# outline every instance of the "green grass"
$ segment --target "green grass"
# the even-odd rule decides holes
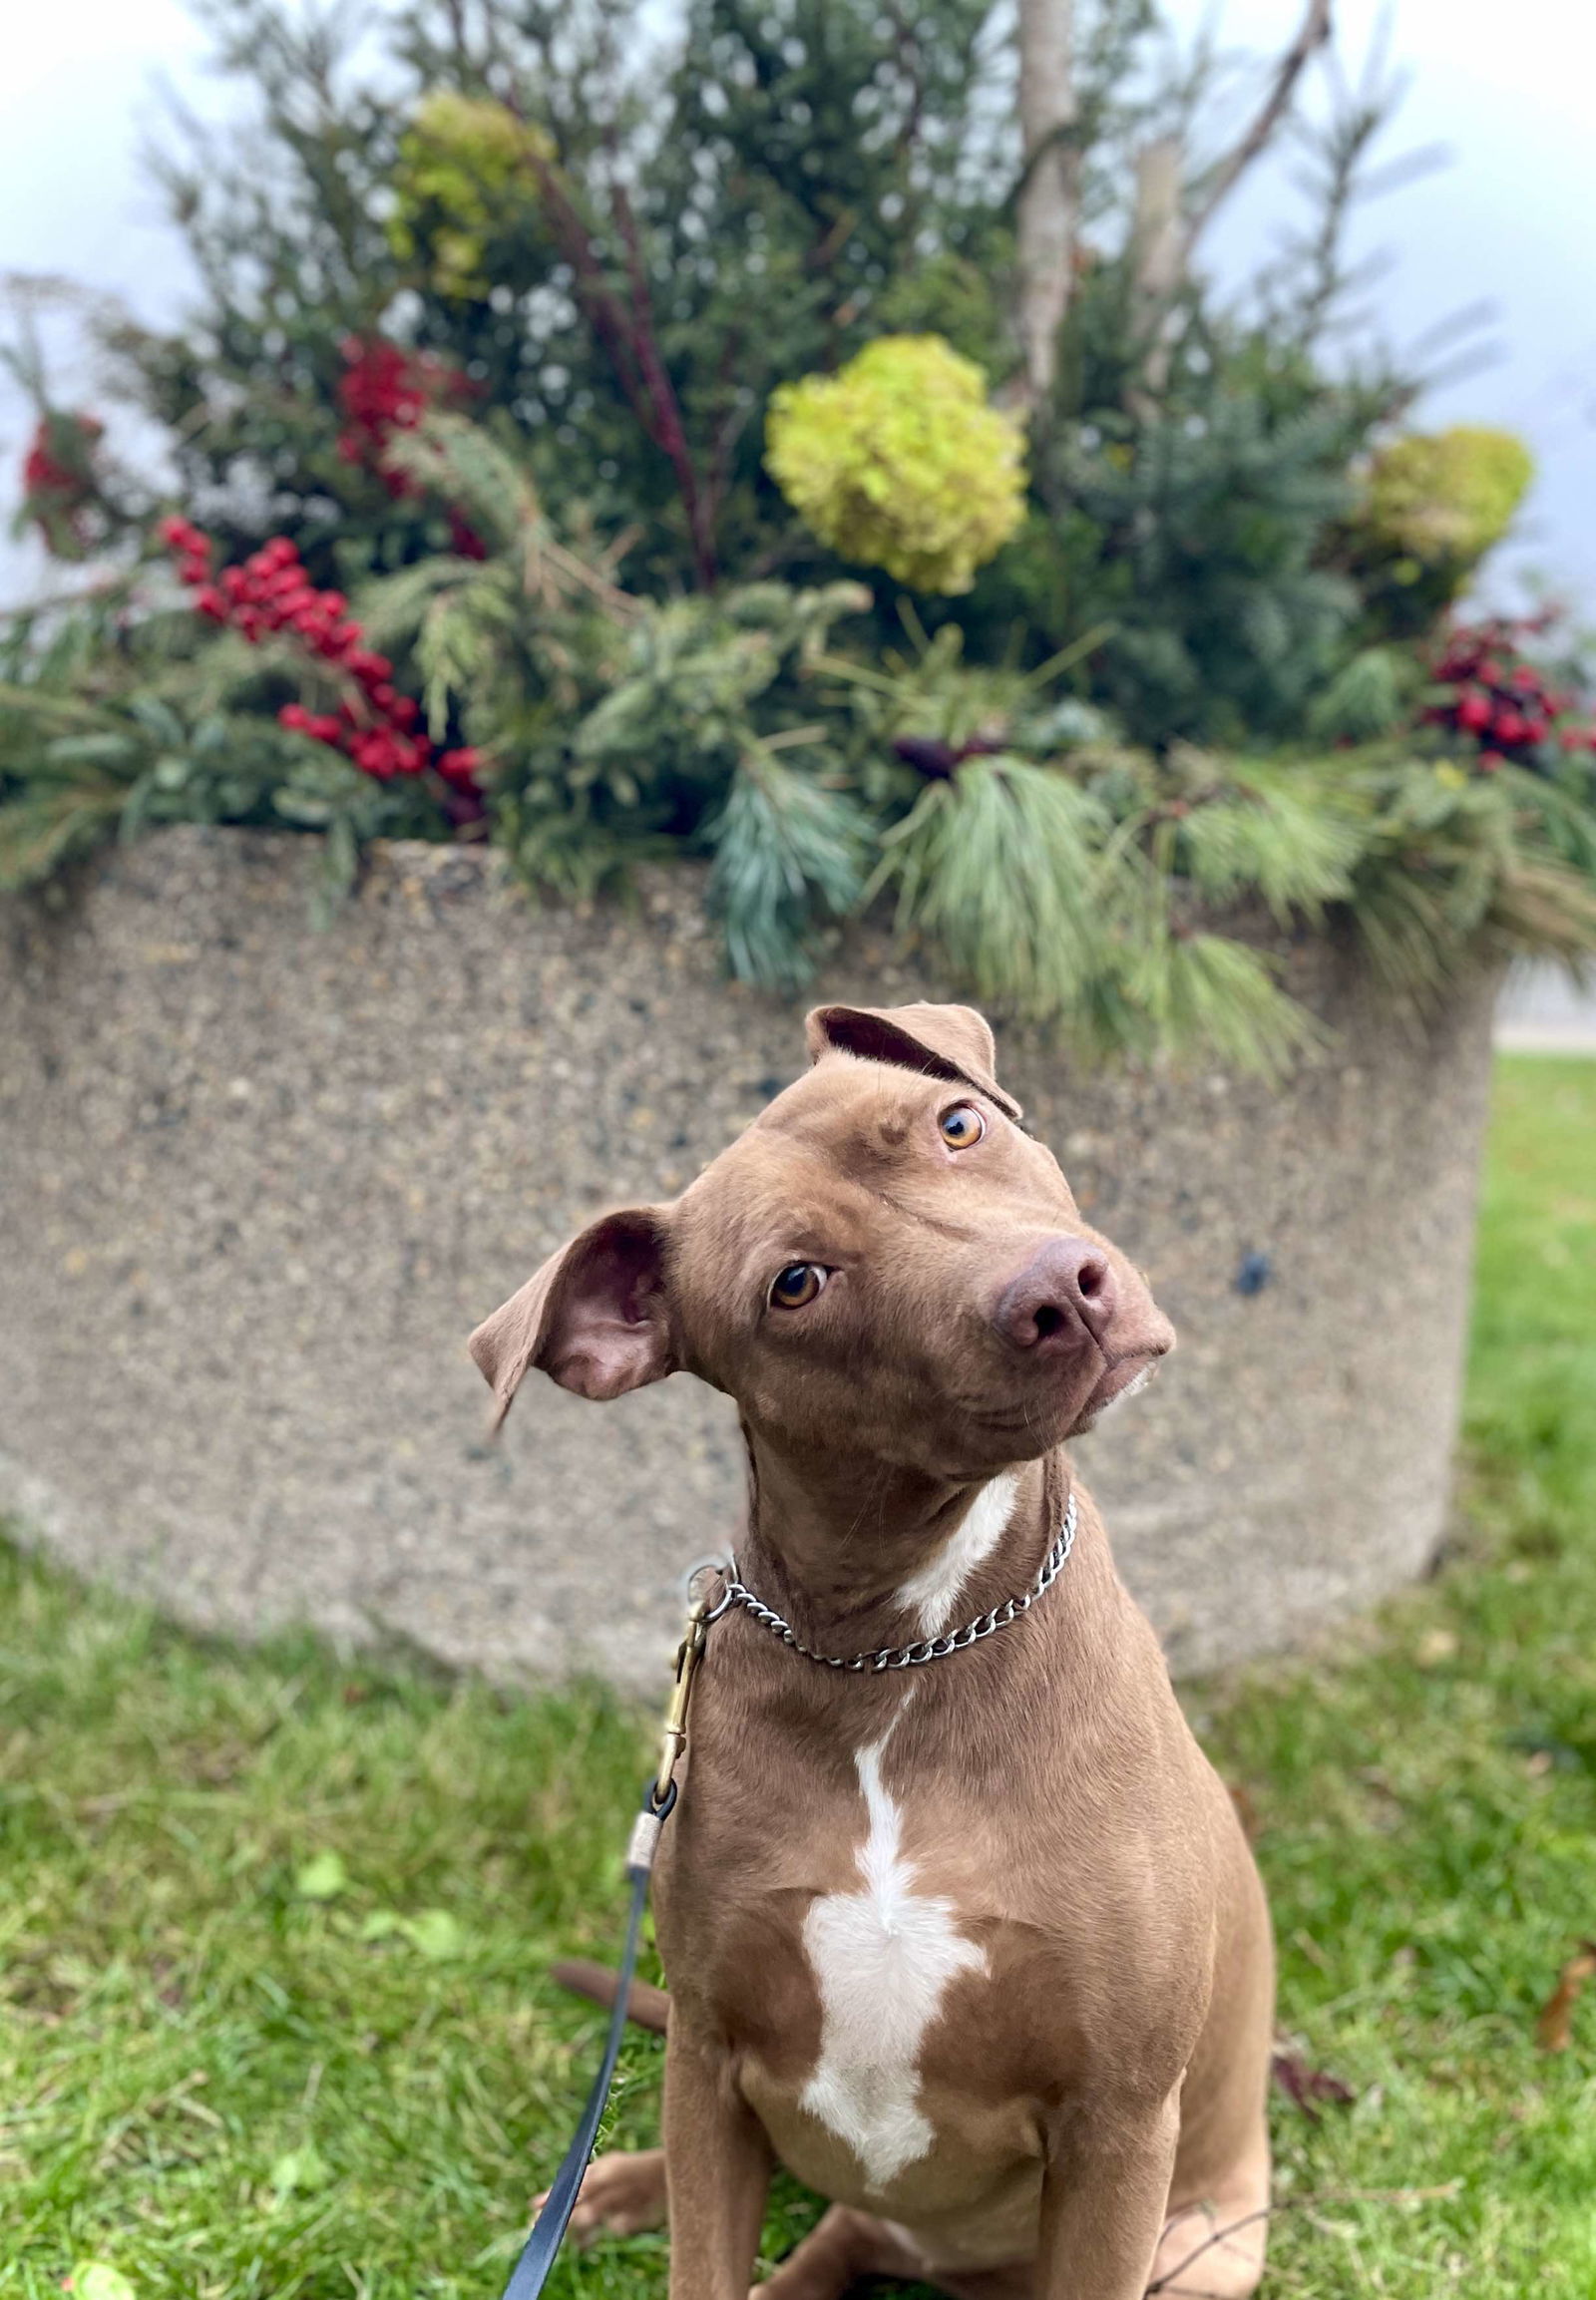
[[[247,1655],[174,1634],[130,1607],[0,1551],[0,2295],[55,2295],[76,2263],[113,2263],[144,2300],[465,2300],[497,2294],[532,2190],[561,2149],[594,2057],[598,2020],[542,1978],[556,1952],[609,1950],[620,1916],[618,1843],[640,1765],[637,1721],[597,1699],[519,1700],[338,1659],[306,1642]],[[1270,2292],[1307,2299],[1596,2295],[1596,1984],[1576,2013],[1571,2051],[1539,2053],[1534,2017],[1579,1937],[1596,1932],[1596,1065],[1523,1059],[1499,1068],[1470,1377],[1468,1486],[1459,1549],[1443,1575],[1312,1659],[1192,1696],[1209,1746],[1252,1802],[1282,1945],[1282,2018],[1311,2064],[1334,2071],[1358,2096],[1315,2121],[1277,2103],[1282,2196]],[[663,2240],[646,2236],[561,2265],[552,2290],[647,2300],[664,2292]],[[652,2133],[659,2046],[628,2044],[612,2131],[623,2143]],[[811,2207],[788,2189],[771,2217],[771,2251],[789,2241]],[[1368,2190],[1424,2192],[1401,2202],[1348,2200]]]

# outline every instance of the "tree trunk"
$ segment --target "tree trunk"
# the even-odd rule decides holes
[[[1076,155],[1071,142],[1076,116],[1073,77],[1073,0],[1018,0],[1019,107],[1024,175],[1016,209],[1018,272],[1017,325],[1023,360],[1022,404],[1028,411],[1040,407],[1050,394],[1056,370],[1056,338],[1070,295],[1075,218]]]

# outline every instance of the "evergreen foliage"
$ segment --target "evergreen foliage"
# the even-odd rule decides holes
[[[109,565],[99,592],[10,620],[0,664],[0,881],[32,884],[101,837],[168,820],[289,824],[323,832],[329,884],[346,883],[373,836],[494,837],[534,891],[591,896],[648,856],[698,856],[732,969],[777,990],[799,984],[835,924],[876,900],[934,963],[1092,1051],[1203,1046],[1227,1060],[1280,1067],[1312,1044],[1313,1027],[1282,993],[1271,946],[1282,934],[1350,933],[1393,990],[1421,1004],[1482,956],[1521,948],[1577,954],[1596,942],[1596,789],[1575,693],[1487,749],[1438,622],[1517,500],[1523,451],[1491,434],[1401,435],[1419,378],[1324,349],[1349,284],[1340,231],[1385,112],[1380,90],[1353,91],[1311,143],[1319,211],[1248,298],[1223,303],[1190,254],[1239,160],[1158,172],[1148,155],[1202,147],[1206,72],[1162,73],[1152,0],[1082,0],[1071,147],[1076,245],[1051,397],[1030,407],[1013,314],[1020,157],[1006,21],[981,0],[932,0],[909,17],[864,0],[691,0],[673,21],[635,0],[393,0],[371,34],[275,0],[213,0],[221,63],[255,92],[253,127],[219,142],[191,125],[157,167],[201,285],[183,328],[111,332],[121,383],[166,430],[179,507],[220,566],[179,568],[201,612],[178,604],[147,491],[106,465],[93,415],[58,408],[24,359],[41,414],[22,510],[67,555]],[[240,563],[270,541],[329,628],[312,650],[285,608],[251,620],[224,589]],[[1519,723],[1493,686],[1492,726]]]

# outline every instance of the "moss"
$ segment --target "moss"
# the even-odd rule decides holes
[[[1022,521],[1025,493],[1022,436],[1016,424],[987,403],[985,371],[935,335],[881,337],[833,376],[813,375],[776,390],[767,423],[767,467],[789,502],[818,537],[847,560],[877,567],[917,589],[950,594],[969,590],[978,568],[994,557]]]

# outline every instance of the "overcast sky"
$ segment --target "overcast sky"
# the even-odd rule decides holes
[[[1596,14],[1578,0],[1396,0],[1392,53],[1412,70],[1412,87],[1391,150],[1443,142],[1454,156],[1449,169],[1370,208],[1360,228],[1365,246],[1389,246],[1396,260],[1372,292],[1385,332],[1402,344],[1448,313],[1486,296],[1497,306],[1502,362],[1433,396],[1421,421],[1502,423],[1520,432],[1536,453],[1540,475],[1522,527],[1517,558],[1550,576],[1596,618]],[[9,10],[0,112],[0,272],[58,273],[123,298],[141,317],[159,321],[180,311],[188,282],[183,255],[138,168],[140,141],[160,128],[155,84],[164,76],[201,111],[221,110],[226,94],[204,74],[205,40],[177,0],[57,0],[55,7],[18,3]],[[1267,242],[1291,196],[1279,170],[1251,182],[1214,236],[1210,255],[1226,273],[1247,264]],[[1225,43],[1263,51],[1282,45],[1299,15],[1295,0],[1227,0],[1219,19]],[[15,397],[0,397],[0,503],[7,502],[28,423]],[[1355,61],[1367,50],[1378,12],[1376,0],[1339,0],[1342,46]],[[15,597],[39,578],[32,552],[7,548],[0,556],[0,594]],[[1168,13],[1188,32],[1213,13],[1199,0],[1167,0]],[[64,374],[64,397],[83,381]]]

